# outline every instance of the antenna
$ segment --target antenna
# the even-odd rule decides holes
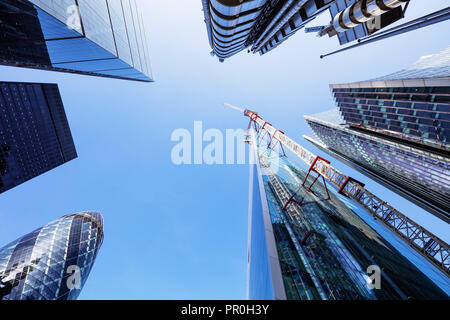
[[[228,103],[224,103],[224,106],[229,108],[242,112],[243,114],[245,110],[235,106]]]

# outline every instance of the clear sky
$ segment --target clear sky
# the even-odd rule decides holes
[[[140,0],[140,4],[147,27],[155,82],[151,84],[7,67],[0,67],[0,79],[4,81],[51,82],[59,85],[79,158],[0,195],[0,247],[62,215],[87,210],[97,210],[105,216],[105,240],[80,299],[244,299],[246,291],[248,180],[248,165],[204,165],[176,166],[171,161],[171,150],[175,143],[169,140],[174,129],[185,128],[192,132],[194,120],[202,120],[204,128],[230,129],[245,128],[248,122],[241,114],[223,108],[224,102],[254,109],[266,119],[312,151],[317,152],[301,135],[310,132],[302,116],[326,110],[334,106],[327,84],[365,80],[391,73],[410,65],[421,56],[435,53],[449,46],[450,22],[442,23],[321,60],[319,55],[338,49],[337,39],[321,38],[300,31],[271,53],[261,57],[243,52],[221,64],[211,56],[200,0]],[[367,184],[368,188],[449,243],[450,237],[449,226],[335,160],[331,163],[342,171]],[[407,15],[407,20],[448,6],[447,0],[411,1]],[[328,22],[330,16],[326,13],[313,26]]]

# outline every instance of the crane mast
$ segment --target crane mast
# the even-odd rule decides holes
[[[388,203],[367,190],[363,184],[352,178],[345,175],[330,165],[330,162],[314,154],[297,143],[285,135],[284,132],[276,128],[261,118],[256,112],[249,110],[244,110],[244,115],[250,118],[249,129],[252,127],[258,136],[262,134],[269,134],[270,140],[269,146],[273,149],[276,144],[280,144],[281,148],[285,147],[291,151],[307,164],[310,168],[308,174],[312,171],[323,177],[325,184],[325,179],[338,188],[338,192],[358,203],[376,219],[382,223],[411,246],[411,247],[448,276],[450,275],[450,249],[448,244],[403,214]],[[295,193],[287,201],[282,210],[288,210],[288,203],[293,200]],[[226,104],[229,107],[240,111],[243,109]],[[305,185],[306,177],[302,187],[309,189]]]

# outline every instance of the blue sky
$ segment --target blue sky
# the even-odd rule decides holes
[[[266,119],[312,151],[317,152],[301,135],[310,132],[302,116],[326,110],[334,106],[327,84],[363,80],[391,73],[410,65],[421,56],[436,53],[449,45],[449,21],[321,60],[319,55],[338,49],[337,39],[319,38],[301,31],[271,53],[261,57],[243,52],[221,64],[211,56],[199,0],[141,0],[140,4],[147,27],[155,83],[149,84],[16,68],[0,67],[1,80],[58,83],[79,156],[76,160],[55,169],[1,195],[0,223],[0,246],[5,244],[62,215],[85,210],[99,210],[105,217],[105,240],[89,279],[79,299],[244,299],[246,291],[248,171],[247,165],[203,165],[177,166],[171,163],[171,134],[175,129],[185,128],[191,131],[195,120],[202,120],[204,128],[233,129],[246,127],[247,121],[241,114],[223,108],[224,102],[255,109]],[[448,225],[334,160],[332,164],[342,171],[367,184],[368,188],[449,243]],[[407,16],[408,20],[449,5],[446,0],[412,1]],[[329,14],[325,14],[314,25],[328,22]]]

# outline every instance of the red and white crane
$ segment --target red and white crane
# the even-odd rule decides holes
[[[285,147],[291,151],[307,164],[310,166],[309,170],[304,182],[300,188],[304,187],[309,191],[312,185],[306,187],[305,182],[310,173],[313,172],[319,174],[313,183],[315,183],[320,176],[328,181],[338,188],[338,192],[356,202],[369,212],[373,217],[381,222],[398,236],[408,243],[411,247],[447,275],[450,275],[450,248],[448,244],[412,220],[383,200],[366,189],[363,184],[352,178],[345,175],[330,165],[329,161],[314,154],[285,135],[285,133],[260,117],[257,112],[242,109],[225,103],[225,106],[244,113],[246,117],[250,118],[249,129],[253,128],[258,136],[262,134],[268,134],[270,138],[269,147],[274,148],[277,143]],[[283,208],[285,210],[290,201],[294,201],[294,193],[285,204]]]

